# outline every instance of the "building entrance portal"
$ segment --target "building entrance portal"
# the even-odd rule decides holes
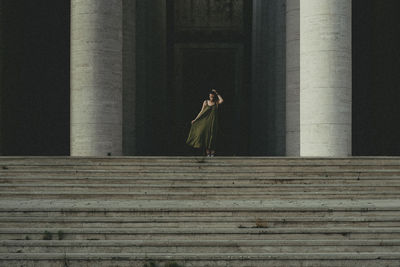
[[[207,1],[172,1],[168,7],[169,27],[168,35],[169,47],[169,93],[175,96],[171,108],[174,114],[172,136],[173,143],[170,149],[171,154],[182,155],[192,155],[196,153],[193,148],[189,147],[185,142],[191,126],[191,122],[197,115],[201,109],[202,102],[208,98],[208,94],[214,87],[223,97],[225,102],[219,107],[219,133],[217,141],[217,154],[230,156],[248,153],[248,139],[249,119],[248,98],[250,77],[249,72],[251,29],[251,1],[236,0],[228,1]],[[197,151],[198,154],[204,151]]]

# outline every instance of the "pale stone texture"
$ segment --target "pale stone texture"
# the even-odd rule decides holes
[[[300,156],[300,12],[300,0],[287,0],[286,5],[286,156]]]
[[[2,99],[3,91],[2,93],[3,83],[3,58],[4,48],[3,29],[3,24],[4,26],[3,19],[3,0],[0,0],[0,100]],[[2,139],[3,141],[2,135],[3,137],[2,131],[3,127],[2,110],[1,100],[0,102],[0,155],[3,155],[4,151],[3,152],[3,148]]]
[[[307,0],[300,2],[300,156],[351,156],[351,112],[352,94],[351,33],[351,0]]]
[[[71,7],[71,126],[70,130],[71,148],[71,156],[80,156],[122,155],[122,0],[71,0]]]
[[[136,0],[123,0],[123,81],[122,79],[123,87],[123,155],[135,155],[136,149],[136,119],[135,115],[136,103],[135,98],[136,100]]]

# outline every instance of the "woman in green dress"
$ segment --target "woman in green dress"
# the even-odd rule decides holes
[[[223,98],[219,95],[215,89],[211,89],[213,90],[209,93],[209,100],[204,100],[201,110],[197,116],[191,123],[191,128],[186,143],[191,146],[195,148],[205,148],[208,157],[212,157],[215,155],[217,134],[218,124],[218,105],[224,102]]]

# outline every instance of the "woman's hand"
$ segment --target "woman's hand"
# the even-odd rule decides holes
[[[192,124],[197,120],[192,120],[191,122]]]

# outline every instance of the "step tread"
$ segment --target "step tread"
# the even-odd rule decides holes
[[[233,247],[238,246],[321,246],[400,246],[400,239],[392,239],[388,240],[384,239],[370,240],[366,239],[362,240],[314,240],[310,239],[290,240],[273,239],[267,240],[194,240],[177,240],[169,239],[168,241],[162,239],[158,240],[0,240],[0,246],[25,246],[29,247],[40,246],[70,247],[75,246],[155,246],[165,247],[174,246],[190,246],[194,247],[209,246],[229,246]]]
[[[40,200],[2,200],[2,204],[0,207],[0,211],[17,211],[21,210],[42,211],[49,211],[53,210],[58,211],[69,210],[86,210],[90,211],[101,210],[121,210],[131,211],[138,210],[191,210],[206,210],[204,211],[213,210],[221,211],[234,210],[272,210],[276,211],[283,210],[297,211],[311,210],[309,211],[318,210],[324,211],[329,210],[345,211],[360,210],[366,211],[379,210],[400,210],[400,197],[399,199],[371,200],[350,200],[346,199],[324,200],[188,200],[184,201],[176,200],[82,200],[48,200],[44,199]]]
[[[400,185],[394,184],[364,184],[361,182],[358,184],[345,184],[347,185],[339,184],[254,184],[250,185],[242,184],[226,184],[222,185],[214,184],[210,185],[204,184],[175,184],[173,183],[164,185],[150,184],[83,184],[48,184],[50,183],[42,184],[41,183],[31,184],[0,183],[0,188],[3,187],[57,187],[90,188],[90,187],[94,188],[98,187],[117,188],[133,187],[136,188],[160,188],[164,189],[177,188],[261,188],[259,187],[272,188],[270,187],[277,188],[281,187],[284,188],[323,188],[330,187],[334,188],[339,187],[351,188],[353,187],[357,188],[362,187],[389,187],[395,190],[400,190]]]
[[[228,216],[221,217],[217,216],[212,217],[210,216],[175,216],[171,217],[166,215],[162,216],[118,217],[100,217],[92,216],[88,217],[74,216],[39,216],[14,216],[10,217],[6,216],[0,216],[0,222],[50,222],[48,223],[61,222],[67,223],[74,222],[113,223],[127,223],[129,222],[136,223],[140,222],[145,223],[152,223],[157,222],[161,223],[176,222],[207,222],[211,223],[216,222],[223,223],[236,222],[240,223],[247,222],[254,222],[258,221],[263,222],[283,222],[287,223],[294,222],[400,222],[400,213],[399,216],[387,216],[383,215],[375,216],[361,216],[353,217],[335,216],[327,217],[329,216],[289,217],[285,216],[277,217],[272,217],[254,216],[250,217]]]
[[[265,228],[241,228],[237,227],[225,228],[216,228],[204,227],[206,228],[181,227],[159,228],[160,227],[140,228],[132,228],[128,227],[118,228],[77,227],[76,228],[58,227],[55,230],[64,232],[65,234],[74,233],[80,233],[103,234],[107,233],[112,234],[138,234],[142,233],[155,234],[231,234],[276,234],[280,233],[287,234],[297,234],[301,233],[306,234],[313,234],[317,233],[328,234],[359,233],[365,234],[386,233],[400,233],[400,227],[339,227],[317,228],[318,227],[308,228],[287,227]],[[0,228],[0,233],[17,234],[42,234],[47,231],[51,231],[51,228]]]
[[[377,259],[382,260],[400,260],[400,253],[375,253],[367,252],[363,253],[345,252],[340,253],[0,253],[0,260],[21,259],[33,259],[37,260],[54,259],[85,259],[118,260],[135,260],[140,259],[145,260],[152,259],[154,260],[159,259],[168,260],[172,259],[189,260],[204,260],[208,259],[217,260],[229,260],[262,259],[266,260],[281,259],[317,260],[319,259],[324,260],[352,259],[350,260],[364,259],[373,260]]]

